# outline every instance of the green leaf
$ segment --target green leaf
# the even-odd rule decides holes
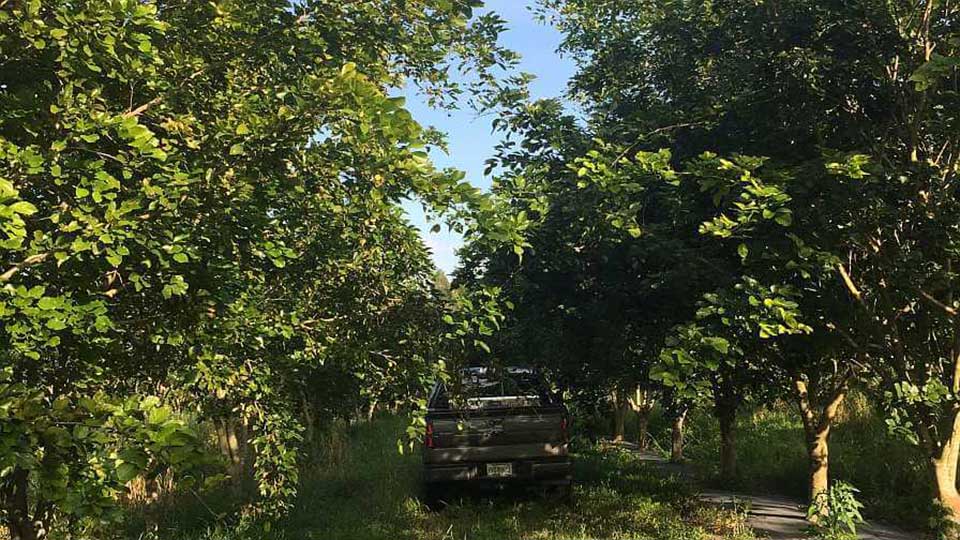
[[[32,203],[25,201],[19,201],[9,206],[9,210],[15,213],[23,215],[32,215],[37,212],[37,208]]]
[[[61,299],[54,297],[43,297],[37,302],[37,307],[42,310],[55,310],[61,306]]]
[[[474,345],[478,347],[484,351],[485,352],[489,354],[491,351],[490,347],[483,341],[479,340],[474,340]]]
[[[53,318],[48,320],[45,326],[49,329],[55,331],[59,331],[63,330],[68,327],[65,322],[61,319],[57,318]]]
[[[788,210],[778,212],[775,218],[775,222],[782,226],[787,227],[791,225],[793,221],[792,213]]]
[[[155,425],[164,423],[171,417],[172,411],[167,407],[161,407],[163,406],[151,409],[148,414],[148,422]]]
[[[137,477],[140,473],[141,469],[132,463],[122,462],[117,467],[116,471],[118,480],[122,483],[126,483]]]

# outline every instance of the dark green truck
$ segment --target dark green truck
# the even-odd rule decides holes
[[[568,447],[569,415],[559,396],[550,392],[541,375],[531,368],[509,367],[500,369],[486,368],[469,368],[461,371],[461,383],[452,389],[441,383],[435,385],[429,398],[423,454],[423,482],[425,501],[432,506],[442,503],[452,487],[511,484],[525,486],[548,487],[565,498],[569,497],[572,478]]]

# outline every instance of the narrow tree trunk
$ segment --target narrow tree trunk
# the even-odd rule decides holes
[[[317,446],[316,424],[313,416],[312,405],[307,397],[306,392],[301,390],[301,402],[303,421],[305,428],[304,438],[311,458],[315,457]]]
[[[632,393],[628,403],[631,408],[637,415],[637,436],[636,440],[638,449],[642,451],[648,449],[648,437],[647,435],[650,415],[655,404],[650,393],[638,384]]]
[[[732,480],[736,478],[737,459],[736,440],[736,429],[737,423],[736,410],[731,411],[724,411],[719,415],[720,441],[720,475],[721,479],[728,481]]]
[[[736,478],[737,456],[736,441],[737,413],[742,401],[742,390],[738,388],[736,374],[731,367],[721,368],[713,382],[714,405],[713,412],[719,423],[720,437],[720,478],[725,481],[731,481]]]
[[[809,500],[811,504],[815,503],[818,497],[829,489],[829,436],[834,421],[839,411],[846,394],[846,384],[849,374],[843,377],[830,396],[826,405],[820,410],[816,410],[805,379],[798,374],[794,378],[794,385],[804,427],[809,464],[808,485]],[[813,515],[810,520],[816,522],[819,516]]]
[[[248,420],[243,419],[239,427],[239,438],[236,442],[240,459],[239,467],[242,472],[242,486],[244,495],[252,495],[257,493],[257,485],[255,471],[255,464],[256,458],[254,445],[251,443],[252,439],[252,429]]]
[[[46,526],[38,529],[30,515],[28,490],[29,486],[29,471],[17,467],[13,474],[9,485],[3,494],[3,501],[9,535],[11,540],[39,540],[45,536],[40,531],[46,530]]]
[[[621,442],[624,440],[625,430],[626,412],[628,404],[621,391],[618,389],[613,391],[611,395],[613,410],[613,442]]]
[[[378,399],[372,399],[369,405],[367,410],[366,417],[368,422],[372,421],[375,415],[378,403]]]
[[[245,492],[245,457],[241,443],[243,436],[238,437],[236,421],[230,418],[223,417],[214,423],[217,428],[217,438],[221,451],[228,460],[227,472],[230,477],[230,484],[235,495],[240,496]]]
[[[933,474],[934,486],[934,492],[940,505],[948,514],[952,521],[960,523],[960,493],[957,486],[958,459],[960,459],[960,413],[954,412],[953,432],[941,447],[939,454],[932,457],[930,461]]]
[[[672,429],[671,461],[675,463],[683,462],[684,430],[684,426],[686,411],[682,411],[674,416],[673,420]]]
[[[648,449],[649,445],[648,430],[651,411],[651,407],[641,407],[637,412],[637,444],[639,450],[644,451]]]
[[[808,435],[808,450],[809,472],[808,480],[809,496],[811,504],[815,503],[820,495],[829,489],[829,441],[830,427],[816,431]]]
[[[626,410],[621,404],[615,404],[613,413],[614,417],[613,438],[614,442],[620,442],[624,441],[625,431]]]
[[[934,483],[934,491],[937,501],[954,525],[960,524],[960,495],[957,488],[958,460],[960,460],[960,410],[952,408],[950,412],[954,417],[950,431],[940,436],[942,444],[934,445],[929,433],[922,433],[921,439],[926,441],[926,445],[931,452],[931,465]],[[960,393],[960,318],[954,318],[954,327],[953,346],[951,352],[953,376],[952,387],[954,395]],[[948,271],[953,269],[952,260],[947,259]],[[952,305],[953,291],[951,287],[950,296],[950,304]]]

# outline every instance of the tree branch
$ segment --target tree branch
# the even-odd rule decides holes
[[[830,427],[838,412],[847,392],[847,387],[854,374],[854,370],[848,368],[844,373],[834,388],[829,400],[824,409],[818,425],[818,431],[822,432]]]
[[[10,280],[17,272],[26,267],[41,263],[51,254],[49,253],[43,253],[30,256],[6,270],[3,274],[0,274],[0,283],[4,283]]]
[[[129,111],[124,114],[124,117],[134,117],[139,116],[151,107],[158,104],[162,101],[162,96],[158,96],[153,99],[141,105],[135,109]]]
[[[709,123],[705,120],[703,121],[689,122],[660,127],[640,136],[629,146],[617,156],[613,163],[613,167],[617,167],[618,163],[642,142],[647,138],[653,135],[671,130],[702,125]]]
[[[861,291],[857,288],[852,279],[850,275],[847,271],[843,263],[838,263],[838,268],[845,285],[855,299],[859,302],[863,302]]]
[[[952,317],[957,317],[958,313],[956,309],[941,302],[928,293],[918,288],[918,291],[922,298],[923,298],[935,306],[941,309],[948,315]]]

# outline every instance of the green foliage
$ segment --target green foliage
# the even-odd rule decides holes
[[[865,505],[862,511],[866,519],[897,524],[907,529],[923,529],[934,512],[930,504],[932,493],[926,473],[926,459],[920,449],[888,435],[883,413],[857,392],[846,403],[845,412],[833,428],[830,444],[830,473],[832,478],[856,485],[861,491],[857,498]],[[709,487],[747,493],[776,493],[802,500],[808,493],[807,478],[809,467],[804,442],[804,429],[793,405],[782,402],[756,408],[756,403],[747,402],[748,412],[741,412],[738,423],[737,442],[738,467],[735,478],[719,479],[719,456],[716,450],[720,443],[719,423],[706,411],[695,411],[688,416],[685,454],[700,476],[707,480]],[[663,411],[657,409],[652,416],[649,429],[660,445],[670,444],[670,424],[662,418]]]
[[[448,307],[432,286],[430,255],[399,209],[402,200],[417,198],[431,211],[521,252],[523,219],[499,219],[494,203],[463,180],[462,172],[435,170],[427,152],[443,140],[420,126],[388,90],[408,80],[444,102],[497,89],[490,72],[511,67],[516,56],[495,44],[503,22],[493,13],[471,19],[478,2],[436,0],[408,3],[309,1],[305,2],[122,2],[15,2],[0,12],[0,255],[0,361],[4,415],[9,419],[0,482],[7,524],[29,538],[44,530],[80,528],[108,521],[134,475],[152,477],[168,467],[183,476],[210,448],[183,424],[185,416],[229,420],[239,427],[252,451],[250,467],[234,470],[253,481],[241,514],[246,524],[268,523],[288,511],[296,493],[306,438],[325,422],[378,401],[408,404],[428,383],[447,351],[440,319]],[[455,83],[447,74],[455,67],[476,72],[475,83]]]
[[[957,298],[957,137],[957,6],[943,3],[787,1],[740,4],[549,0],[540,11],[565,33],[561,51],[581,59],[570,94],[583,105],[587,120],[579,130],[561,117],[535,127],[532,113],[520,110],[511,125],[523,140],[520,151],[505,143],[499,160],[513,167],[508,173],[526,178],[527,189],[516,189],[516,207],[528,205],[530,185],[547,198],[549,212],[530,244],[564,263],[521,270],[533,286],[517,290],[517,312],[558,313],[552,306],[580,306],[581,298],[542,295],[546,266],[601,306],[581,319],[598,318],[600,313],[627,312],[627,323],[615,322],[619,341],[596,332],[584,339],[608,342],[615,368],[625,363],[632,368],[612,375],[645,381],[650,358],[663,358],[656,377],[677,387],[683,377],[687,388],[717,387],[734,372],[759,374],[775,392],[794,392],[805,404],[807,429],[829,427],[828,407],[854,378],[862,378],[884,405],[892,430],[920,444],[934,463],[954,459],[957,447]],[[721,338],[751,363],[722,362],[703,337]],[[677,171],[659,185],[649,174],[650,167]],[[685,273],[674,276],[663,269],[679,253]],[[944,500],[954,499],[955,481],[941,478]],[[573,326],[569,317],[557,317],[558,322],[531,327]],[[490,264],[495,283],[509,273]],[[630,231],[634,241],[613,239],[618,230]],[[611,374],[611,366],[601,359],[595,369]],[[670,317],[650,306],[669,305]],[[565,196],[574,181],[579,197]],[[699,272],[700,264],[714,268],[712,275]]]
[[[816,518],[814,535],[824,540],[844,540],[857,537],[856,530],[858,525],[864,521],[861,512],[863,504],[857,500],[858,490],[848,483],[841,481],[835,481],[827,491],[821,492],[811,504],[808,510],[808,516]]]
[[[632,454],[590,445],[577,451],[575,506],[559,504],[538,491],[506,490],[493,496],[483,492],[457,492],[452,505],[439,512],[428,511],[418,500],[420,457],[415,454],[397,454],[390,443],[403,433],[406,418],[383,416],[372,422],[349,428],[339,424],[324,437],[322,464],[306,476],[296,509],[269,534],[258,537],[370,539],[440,539],[451,536],[484,539],[548,538],[562,540],[585,538],[611,539],[643,537],[673,540],[700,540],[716,535],[737,540],[753,539],[752,533],[742,531],[738,537],[715,525],[730,520],[730,511],[720,510],[716,520],[707,521],[706,509],[696,503],[687,485],[678,479],[665,477]],[[170,507],[159,519],[158,533],[152,537],[159,540],[175,536],[210,540],[250,538],[240,532],[222,527],[205,532],[205,521],[186,523],[177,520],[183,510]],[[131,528],[131,536],[140,533]]]

